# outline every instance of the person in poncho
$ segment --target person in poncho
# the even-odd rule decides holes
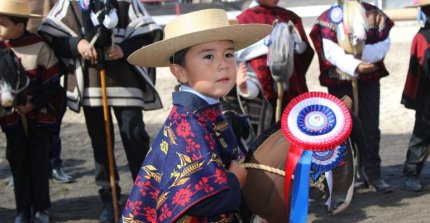
[[[358,106],[354,103],[354,109],[358,110],[357,118],[361,121],[365,135],[364,139],[367,145],[365,149],[367,154],[363,165],[364,169],[363,173],[365,181],[371,185],[379,192],[392,192],[394,188],[381,177],[381,158],[379,154],[381,134],[379,126],[380,84],[380,79],[390,74],[384,66],[384,58],[390,47],[389,33],[394,23],[383,11],[374,6],[359,0],[339,0],[318,17],[316,23],[312,28],[310,35],[319,59],[320,74],[319,79],[321,85],[328,88],[328,92],[340,98],[346,95],[359,101]],[[344,24],[347,13],[343,10],[346,2],[354,2],[361,17],[357,17],[352,22],[354,30]],[[354,55],[348,48],[349,39],[353,39],[362,46],[360,54]],[[353,97],[353,77],[357,80],[358,97]]]
[[[182,15],[168,23],[165,28],[166,38],[161,41],[142,48],[131,55],[128,59],[130,63],[145,66],[168,67],[180,84],[179,91],[173,93],[173,108],[153,142],[150,151],[144,161],[122,214],[121,222],[235,222],[234,212],[238,210],[241,203],[240,189],[244,184],[247,172],[237,161],[238,146],[234,135],[222,113],[219,99],[228,94],[235,84],[236,78],[236,62],[234,52],[261,39],[270,32],[271,26],[262,24],[230,25],[226,12],[220,9],[207,9]]]
[[[18,103],[14,105],[15,109],[10,109],[0,117],[0,125],[6,136],[6,157],[9,163],[13,177],[16,208],[17,212],[15,222],[22,223],[33,221],[44,223],[49,222],[49,209],[51,205],[49,191],[49,163],[48,156],[52,131],[58,127],[65,105],[65,91],[60,84],[60,79],[62,68],[61,63],[47,43],[39,36],[26,30],[29,18],[41,18],[42,16],[31,13],[27,1],[19,0],[0,0],[0,49],[9,49],[14,52],[17,70],[13,70],[3,61],[0,69],[18,75],[22,72],[28,77],[28,82],[20,89],[15,89],[16,86],[12,86],[16,94],[20,93],[25,90],[27,94],[23,104]],[[22,64],[23,70],[19,69],[18,63]],[[11,222],[10,220],[2,219],[2,221]]]
[[[145,156],[149,149],[149,137],[145,129],[142,110],[158,109],[162,107],[160,99],[154,87],[155,69],[138,66],[133,66],[127,63],[126,59],[132,52],[141,47],[152,43],[162,38],[162,30],[151,18],[142,4],[137,0],[82,0],[76,1],[58,0],[38,31],[52,46],[57,54],[68,67],[68,74],[65,79],[67,88],[68,107],[78,112],[82,106],[85,117],[87,130],[91,139],[94,155],[96,184],[100,187],[99,192],[103,202],[103,209],[100,217],[100,221],[113,221],[113,206],[109,179],[107,147],[103,113],[99,70],[101,64],[106,73],[106,85],[108,106],[112,108],[118,122],[121,137],[124,147],[133,180],[135,179]],[[117,171],[115,166],[115,179],[119,180]],[[118,198],[120,193],[120,189],[117,183]],[[114,135],[112,131],[112,143]]]
[[[430,144],[430,110],[430,96],[428,90],[430,86],[429,78],[430,74],[429,66],[428,62],[430,58],[430,22],[427,18],[423,26],[414,37],[411,46],[411,52],[408,71],[402,97],[401,102],[406,108],[415,110],[415,122],[413,131],[409,143],[405,161],[403,166],[404,184],[404,189],[411,191],[420,191],[424,188],[420,182],[420,175],[428,156],[428,148]],[[428,19],[430,14],[430,0],[423,0],[415,2],[414,7],[419,7]]]
[[[299,95],[308,91],[306,80],[306,73],[314,56],[314,52],[309,43],[300,17],[293,12],[284,8],[278,6],[279,0],[258,0],[252,2],[249,9],[244,10],[237,18],[239,24],[247,24],[251,23],[266,24],[272,25],[276,21],[278,22],[291,23],[294,27],[292,36],[294,44],[294,53],[293,58],[287,58],[293,60],[293,68],[291,76],[284,85],[289,87],[284,89],[284,95],[278,95],[276,88],[277,83],[272,76],[271,70],[267,64],[268,47],[263,43],[266,41],[260,41],[261,44],[255,44],[248,50],[239,52],[238,58],[247,65],[240,64],[240,73],[255,81],[258,87],[252,87],[252,82],[247,82],[245,86],[243,84],[238,86],[239,94],[244,97],[244,101],[249,104],[245,110],[250,113],[252,123],[258,136],[275,122],[276,101],[278,97],[282,97],[282,103],[281,107],[284,108],[290,100]],[[256,89],[261,92],[252,93],[252,89]],[[245,75],[245,73],[255,73],[253,76]],[[252,107],[260,107],[260,109],[252,109]],[[260,115],[253,115],[257,113]]]
[[[50,178],[62,183],[69,183],[74,181],[74,177],[71,176],[65,173],[63,169],[63,162],[61,158],[62,145],[60,135],[62,116],[58,120],[58,125],[56,129],[54,129],[51,139],[51,146],[49,154],[50,164]],[[50,10],[53,6],[57,0],[29,0],[30,11],[35,14],[39,14],[45,16],[47,16]],[[27,26],[27,30],[31,32],[36,32],[43,20],[43,18],[30,18]],[[64,104],[64,114],[66,110],[66,104]]]

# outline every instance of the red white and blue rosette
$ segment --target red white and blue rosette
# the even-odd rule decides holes
[[[291,144],[287,158],[285,170],[285,196],[286,207],[288,207],[291,179],[294,174],[294,180],[291,209],[290,214],[290,222],[306,222],[308,205],[309,179],[312,160],[314,156],[319,158],[321,162],[314,161],[313,167],[320,169],[326,169],[330,167],[335,167],[343,160],[342,153],[342,146],[339,146],[349,137],[352,127],[352,122],[350,112],[344,103],[336,97],[327,93],[321,92],[308,92],[298,96],[292,100],[284,110],[281,120],[281,129],[284,135]]]
[[[328,171],[333,169],[340,165],[344,159],[346,155],[346,145],[347,144],[343,143],[333,149],[324,151],[317,151],[313,152],[311,162],[311,169],[315,171],[316,172],[320,172],[320,173]]]

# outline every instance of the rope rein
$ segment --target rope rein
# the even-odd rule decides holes
[[[285,177],[285,171],[269,166],[263,164],[249,163],[242,163],[241,165],[246,168],[250,169],[254,169],[261,170],[274,174],[279,175],[283,177]],[[321,175],[318,179],[319,180],[314,181],[311,177],[310,180],[310,187],[317,188],[321,191],[324,191],[325,187],[324,183],[325,177],[325,175]],[[294,180],[294,174],[292,177],[292,180]]]
[[[246,168],[255,169],[263,170],[269,172],[273,174],[276,174],[281,176],[285,176],[285,171],[269,166],[263,164],[249,163],[242,163],[241,165]]]

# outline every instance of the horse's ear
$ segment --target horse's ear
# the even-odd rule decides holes
[[[18,70],[18,75],[19,81],[23,82],[23,83],[27,82],[25,80],[27,77],[27,75],[23,66],[21,62],[21,58],[18,57],[12,49],[8,48],[3,48],[1,52],[2,58],[7,65],[3,68],[6,69],[10,69],[10,74],[16,74]]]
[[[20,58],[17,57],[14,51],[8,48],[6,49],[8,49],[8,53],[11,54],[9,55],[13,57],[11,58],[14,58],[19,64],[20,62]]]
[[[21,72],[25,73],[25,69],[23,67],[21,62],[21,58],[16,55],[14,51],[8,48],[7,47],[8,51],[9,54],[13,60],[13,62],[17,69],[20,69]]]

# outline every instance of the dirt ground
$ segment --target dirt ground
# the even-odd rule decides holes
[[[422,174],[423,191],[419,193],[409,192],[402,190],[402,164],[404,160],[407,146],[414,120],[414,112],[406,109],[399,103],[405,79],[409,58],[410,43],[418,28],[417,23],[409,22],[399,23],[391,32],[392,46],[385,60],[387,67],[391,74],[381,81],[381,107],[380,126],[382,133],[381,150],[383,173],[388,182],[395,186],[395,192],[390,194],[380,194],[371,189],[364,189],[356,192],[350,206],[344,211],[336,215],[329,215],[325,210],[322,201],[311,201],[308,222],[410,222],[429,222],[428,217],[430,193],[430,168],[425,168]],[[62,139],[63,149],[62,156],[65,171],[76,178],[76,182],[68,184],[62,184],[50,180],[50,189],[52,204],[50,211],[52,222],[98,222],[101,205],[94,179],[94,164],[90,141],[87,134],[82,113],[75,113],[67,111],[62,127]],[[162,96],[165,109],[149,112],[145,112],[144,117],[148,132],[152,137],[156,134],[171,107],[171,92],[176,82],[169,73],[167,69],[159,69],[156,86]],[[13,222],[15,211],[15,204],[13,191],[8,185],[11,176],[5,154],[5,137],[0,133],[0,222]],[[120,138],[116,129],[115,154],[121,177],[120,185],[122,186],[122,199],[125,203],[132,184]],[[308,84],[311,91],[327,91],[318,84],[318,62],[316,56],[308,73]]]

